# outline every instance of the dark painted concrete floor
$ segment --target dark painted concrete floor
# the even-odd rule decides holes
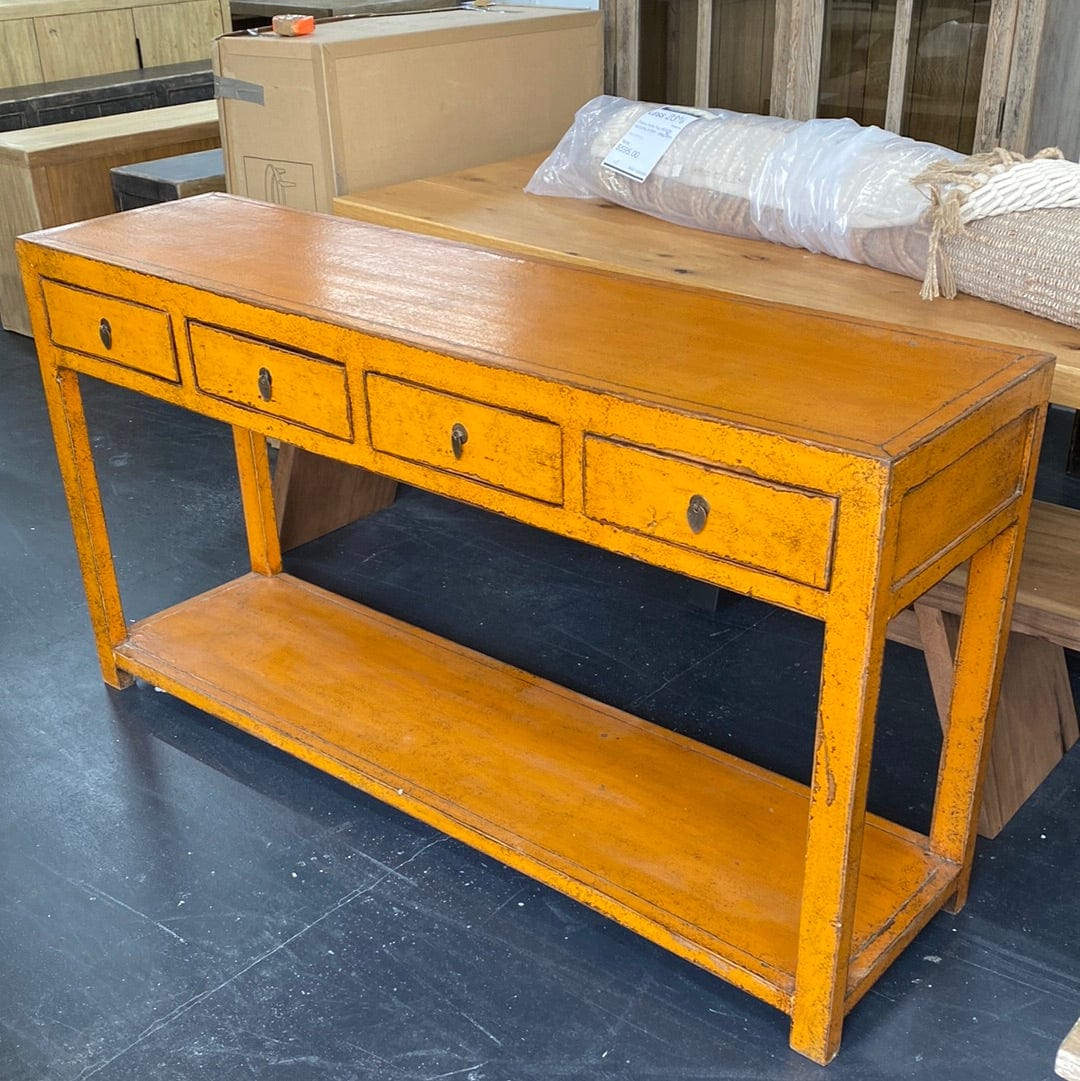
[[[826,1072],[787,1050],[787,1018],[593,913],[143,684],[117,694],[100,683],[30,343],[0,331],[0,1077],[3,1081],[163,1079],[570,1081],[574,1079],[901,1079],[1037,1081],[1051,1077],[1055,1049],[1080,1012],[1080,750],[1073,751],[995,842],[980,841],[970,903],[959,916],[939,915],[848,1018],[841,1055]],[[813,622],[727,596],[713,613],[690,583],[407,489],[391,509],[294,553],[289,568],[413,621],[800,778],[807,774],[820,635]],[[228,435],[222,428],[104,387],[91,387],[90,414],[128,615],[136,618],[245,570]],[[915,826],[925,824],[937,748],[936,722],[920,653],[890,646],[875,761],[872,807]],[[1080,505],[1080,483],[1057,470],[1072,414],[1054,414],[1041,495]]]

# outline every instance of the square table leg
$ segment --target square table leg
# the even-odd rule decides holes
[[[78,374],[70,369],[50,369],[43,380],[46,400],[53,429],[60,469],[71,518],[77,553],[84,584],[99,663],[105,682],[116,688],[130,686],[133,677],[118,670],[112,649],[126,639],[127,632],[85,416]]]

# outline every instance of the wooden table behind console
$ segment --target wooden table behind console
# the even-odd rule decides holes
[[[931,335],[950,335],[1056,356],[1051,401],[1080,409],[1080,330],[968,296],[931,303],[920,300],[918,283],[909,278],[779,244],[729,237],[686,228],[601,201],[531,196],[522,191],[543,156],[530,156],[337,197],[334,212],[354,219],[574,265],[707,289],[759,301],[784,303],[851,320],[881,322]],[[1064,649],[1080,650],[1080,510],[1034,502],[1028,529],[980,818],[980,832],[995,837],[1080,736]],[[891,636],[924,650],[942,722],[947,722],[957,620],[966,582],[963,566],[892,624]],[[328,462],[321,468],[347,490],[356,471]],[[293,505],[305,506],[302,494]]]
[[[844,1015],[938,908],[965,900],[989,724],[1051,374],[1049,358],[512,256],[211,194],[36,234],[19,244],[34,327],[104,678],[118,688],[139,675],[578,899],[792,1015],[791,1046],[820,1063],[836,1054]],[[280,573],[265,437],[272,437],[813,616],[824,622],[824,651],[812,779],[807,788]],[[253,573],[129,626],[121,606],[80,398],[79,376],[95,376],[233,425]],[[965,559],[972,569],[931,828],[924,837],[866,812],[866,788],[887,621]]]

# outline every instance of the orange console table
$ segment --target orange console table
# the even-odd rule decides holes
[[[843,1016],[938,909],[965,901],[987,739],[1052,369],[1049,357],[529,259],[215,194],[37,233],[19,242],[27,294],[103,672],[117,688],[140,676],[576,898],[790,1014],[792,1047],[822,1064],[838,1051]],[[822,619],[825,647],[811,784],[803,786],[282,574],[265,444],[269,436]],[[233,426],[252,573],[129,626],[121,606],[80,398],[80,376],[95,376]],[[888,620],[968,558],[969,585],[931,827],[924,836],[867,813],[865,789]]]

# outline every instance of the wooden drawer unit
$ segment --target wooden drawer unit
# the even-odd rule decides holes
[[[585,437],[584,506],[589,518],[823,589],[828,587],[836,507],[835,498],[711,467],[689,460],[593,436]]]
[[[350,439],[353,429],[347,390],[347,374],[344,365],[327,359],[305,354],[239,334],[192,322],[187,325],[197,388],[202,393],[339,439]]]
[[[494,487],[553,504],[561,504],[563,497],[561,429],[557,424],[543,418],[488,405],[371,372],[366,381],[372,449],[406,460],[481,481]]]
[[[48,321],[50,338],[55,345],[175,382],[180,380],[169,315],[160,309],[45,280],[41,284]]]

